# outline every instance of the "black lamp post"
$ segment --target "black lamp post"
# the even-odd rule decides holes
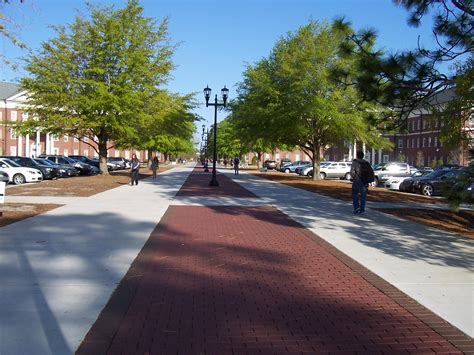
[[[204,167],[204,172],[209,172],[208,165],[207,157],[208,141],[209,132],[207,131],[206,133],[205,129],[205,125],[202,125],[202,139],[204,144],[203,145],[203,152],[202,163]],[[204,141],[204,136],[206,137]]]
[[[217,134],[217,108],[220,106],[226,107],[228,95],[229,90],[225,86],[221,91],[223,103],[218,102],[217,94],[215,95],[215,99],[214,103],[208,103],[211,95],[211,90],[207,85],[204,91],[203,89],[206,102],[206,107],[211,106],[215,106],[214,125],[214,138],[213,161],[213,165],[212,178],[209,184],[211,186],[219,186],[216,175],[217,146],[216,140]]]

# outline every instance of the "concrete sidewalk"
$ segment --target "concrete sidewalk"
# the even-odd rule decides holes
[[[469,335],[473,335],[473,306],[474,302],[473,269],[474,245],[473,241],[370,210],[366,216],[353,217],[349,203],[278,184],[243,173],[234,177],[228,170],[221,171],[258,197],[212,196],[196,196],[193,189],[186,195],[175,196],[191,172],[190,167],[179,167],[160,174],[156,181],[145,179],[137,186],[124,186],[87,198],[67,201],[67,205],[44,214],[0,229],[0,354],[69,354],[75,351],[149,237],[158,230],[162,243],[170,237],[165,224],[161,223],[155,228],[170,205],[176,219],[185,221],[184,225],[172,224],[176,229],[189,227],[181,233],[199,233],[200,228],[211,228],[218,242],[223,234],[212,220],[224,215],[211,206],[253,209],[265,219],[273,217],[257,209],[275,207],[419,302]],[[239,216],[228,212],[224,225],[232,225]],[[163,252],[175,253],[180,245],[166,244]],[[206,213],[192,211],[193,206],[206,206]],[[275,223],[288,224],[283,214]],[[170,275],[180,273],[171,265],[168,270]],[[190,259],[190,269],[200,266]],[[268,267],[264,254],[258,254],[264,257],[262,266]],[[177,294],[169,293],[170,300],[176,299]],[[230,253],[227,261],[236,255]],[[168,243],[177,242],[172,237]],[[206,256],[216,251],[208,250]]]
[[[123,186],[86,198],[63,199],[66,205],[35,217],[0,228],[0,355],[37,354],[69,354],[73,353],[107,302],[111,294],[121,280],[189,174],[190,168],[179,167],[160,174],[155,181],[148,179],[141,181],[138,186]]]

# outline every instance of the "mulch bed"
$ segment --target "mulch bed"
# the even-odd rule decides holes
[[[0,218],[0,227],[2,227],[24,219],[29,218],[56,208],[62,206],[57,204],[30,204],[6,203],[0,206],[0,212],[3,212]]]

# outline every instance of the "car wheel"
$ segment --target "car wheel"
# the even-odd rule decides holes
[[[326,178],[326,174],[323,172],[320,173],[320,178],[324,180]]]
[[[351,174],[350,173],[346,173],[344,178],[346,179],[344,180],[350,180],[351,178]]]
[[[26,177],[25,179],[24,175],[20,174],[15,174],[13,177],[13,183],[17,185],[22,184],[26,182]]]
[[[284,172],[286,173],[290,173],[290,169],[285,169]]]
[[[429,185],[431,184],[426,184],[425,186],[424,184],[421,190],[422,194],[426,196],[432,196],[434,191],[433,186]]]

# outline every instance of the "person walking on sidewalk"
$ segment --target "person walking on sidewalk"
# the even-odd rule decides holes
[[[352,162],[350,174],[351,174],[352,185],[352,189],[353,213],[363,215],[365,212],[366,199],[368,188],[368,184],[373,181],[373,177],[374,173],[372,168],[369,162],[363,159],[365,154],[361,151],[356,151],[356,158]]]
[[[140,165],[139,161],[136,154],[134,154],[132,155],[131,166],[131,185],[133,186],[135,182],[135,185],[138,185],[138,177]]]
[[[153,177],[153,179],[156,179],[157,173],[157,171],[159,167],[159,161],[157,157],[158,156],[154,156],[154,157],[152,161],[151,166]]]
[[[234,173],[235,175],[239,175],[239,168],[240,160],[237,156],[233,158]]]

